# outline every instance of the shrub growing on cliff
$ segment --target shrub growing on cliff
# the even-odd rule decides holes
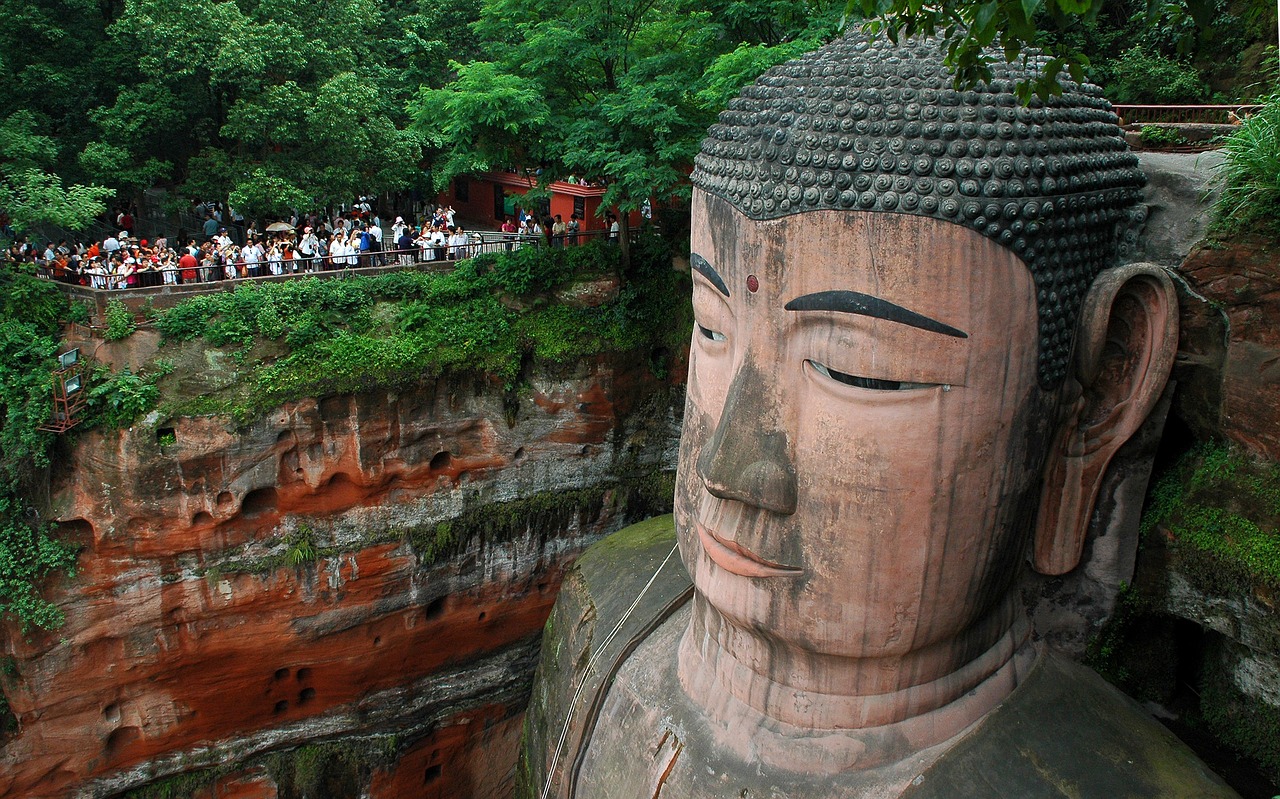
[[[1225,232],[1241,231],[1260,224],[1274,231],[1280,230],[1280,93],[1267,99],[1262,110],[1248,118],[1224,140],[1222,150],[1224,158],[1217,175],[1222,185],[1222,193],[1216,208],[1217,226]]]
[[[561,248],[527,248],[458,262],[450,273],[405,272],[340,280],[300,280],[257,286],[241,286],[234,292],[190,298],[159,317],[156,324],[168,342],[201,339],[213,346],[238,346],[237,361],[245,366],[234,398],[223,400],[206,396],[171,409],[177,413],[230,413],[242,422],[291,399],[401,387],[431,379],[445,372],[473,372],[497,377],[509,388],[513,387],[527,358],[564,364],[595,353],[645,348],[658,354],[654,368],[665,368],[665,359],[687,341],[690,315],[686,277],[672,270],[669,248],[656,235],[636,239],[632,279],[616,299],[594,308],[570,307],[557,302],[550,292],[568,281],[618,272],[617,249],[598,244]],[[282,336],[287,349],[268,350],[261,361],[253,360],[250,348]]]
[[[129,336],[135,331],[136,327],[133,315],[119,299],[112,299],[107,302],[105,313],[106,328],[102,336],[109,341],[115,341],[123,339]]]

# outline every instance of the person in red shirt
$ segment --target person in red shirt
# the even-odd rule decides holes
[[[196,282],[198,261],[190,251],[186,251],[181,257],[178,263],[180,270],[181,279],[184,284]]]

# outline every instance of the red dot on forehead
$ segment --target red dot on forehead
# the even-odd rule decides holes
[[[748,290],[752,293],[758,292],[759,287],[759,282],[757,277],[753,274],[747,276],[746,283]]]

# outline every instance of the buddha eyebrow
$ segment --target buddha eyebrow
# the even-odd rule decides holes
[[[701,274],[721,293],[728,298],[730,293],[724,280],[709,263],[705,258],[693,252],[690,259],[692,268]]]
[[[783,307],[787,311],[826,311],[862,315],[894,322],[924,330],[958,338],[968,338],[965,332],[877,297],[852,291],[824,291],[804,295],[791,300]]]

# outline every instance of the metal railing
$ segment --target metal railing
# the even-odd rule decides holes
[[[1233,124],[1260,110],[1263,106],[1255,104],[1232,104],[1230,105],[1114,105],[1113,109],[1118,116],[1122,125],[1133,124],[1174,124],[1178,123],[1223,124]]]
[[[157,268],[148,266],[128,274],[105,273],[90,268],[56,277],[46,265],[39,268],[43,274],[67,285],[96,292],[128,292],[162,288],[174,291],[209,289],[216,285],[227,286],[260,280],[277,281],[282,278],[316,276],[335,276],[356,271],[367,274],[386,270],[448,268],[454,263],[485,253],[510,252],[524,246],[577,246],[593,240],[607,239],[609,232],[606,228],[580,232],[577,236],[526,236],[498,233],[471,233],[469,244],[447,244],[406,249],[372,250],[349,255],[303,257],[300,253],[291,259],[275,259],[263,262],[203,263],[184,268],[175,264]]]

